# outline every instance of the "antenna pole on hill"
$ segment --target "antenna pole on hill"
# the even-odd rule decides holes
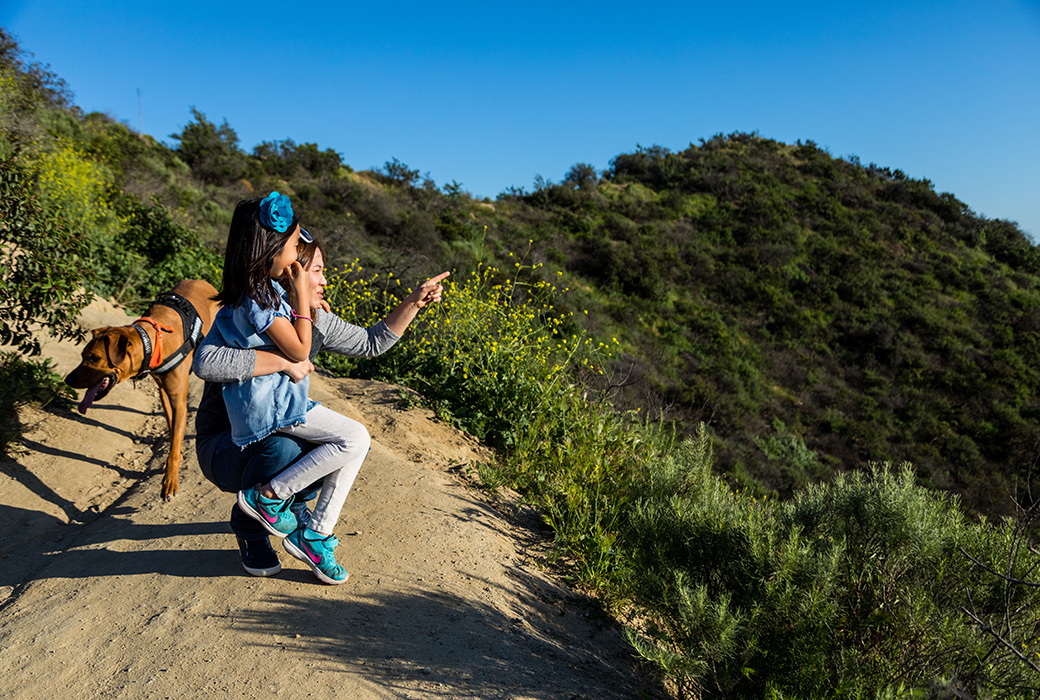
[[[139,87],[137,90],[138,105],[139,113],[139,135],[143,135],[142,115],[141,98],[141,92]]]

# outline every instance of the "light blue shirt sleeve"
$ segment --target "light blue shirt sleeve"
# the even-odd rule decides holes
[[[280,299],[280,303],[278,307],[274,309],[267,309],[261,308],[252,298],[247,298],[245,305],[246,317],[257,333],[264,333],[271,325],[276,317],[290,318],[289,307],[287,303],[284,299]]]

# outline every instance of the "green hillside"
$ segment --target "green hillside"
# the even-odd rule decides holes
[[[1007,489],[1023,482],[1037,454],[1038,434],[1038,252],[1013,223],[980,219],[963,203],[897,171],[836,159],[812,144],[786,145],[751,134],[716,136],[677,154],[654,148],[617,156],[602,179],[582,178],[576,167],[563,183],[525,197],[522,216],[546,216],[538,249],[580,279],[603,332],[618,335],[635,358],[636,376],[648,375],[656,400],[685,425],[706,420],[718,442],[722,466],[778,492],[872,460],[911,461],[927,484],[959,492],[983,512],[1007,512]]]

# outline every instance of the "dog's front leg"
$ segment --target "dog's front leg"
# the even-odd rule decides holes
[[[152,375],[155,379],[157,383],[163,411],[168,427],[168,432],[172,438],[174,419],[173,412],[171,406],[171,401],[167,389],[165,385],[167,380],[164,376],[156,375]]]
[[[162,490],[162,498],[168,501],[178,494],[179,472],[182,459],[182,449],[186,428],[187,413],[188,371],[190,367],[187,363],[182,363],[179,367],[163,376],[162,380],[157,378],[163,403],[163,407],[167,418],[170,437],[170,446],[165,468]]]

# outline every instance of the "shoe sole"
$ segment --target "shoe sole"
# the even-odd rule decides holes
[[[349,573],[341,580],[334,579],[323,573],[310,559],[305,552],[300,549],[289,539],[284,539],[282,542],[284,549],[293,557],[306,564],[321,581],[330,585],[339,585],[345,583],[349,578]]]
[[[261,513],[256,510],[246,499],[244,495],[245,491],[239,491],[237,495],[237,501],[239,506],[245,514],[259,522],[269,534],[279,538],[284,538],[291,534],[282,532],[274,528]]]
[[[250,575],[257,577],[266,577],[273,576],[281,572],[282,567],[280,563],[273,567],[259,569],[261,568],[254,568],[247,566],[243,563],[243,567]]]

